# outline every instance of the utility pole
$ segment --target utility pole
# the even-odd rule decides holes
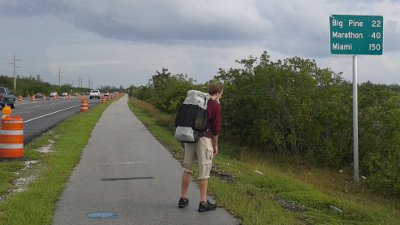
[[[22,60],[17,60],[15,56],[15,51],[14,53],[13,62],[12,62],[8,64],[13,64],[13,68],[14,84],[14,92],[16,92],[16,61],[20,61]]]
[[[59,78],[59,88],[61,85],[61,71],[59,67],[59,76],[58,74]]]

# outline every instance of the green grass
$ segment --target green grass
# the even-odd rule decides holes
[[[243,147],[221,141],[219,148],[221,153],[215,158],[212,178],[209,183],[209,191],[217,200],[219,205],[223,206],[234,215],[242,220],[242,224],[387,224],[400,224],[399,199],[386,199],[381,196],[373,195],[361,188],[353,189],[344,183],[349,180],[349,174],[316,168],[296,162],[296,159],[279,157],[260,153],[255,153],[250,150],[242,151]],[[163,117],[163,124],[167,124],[163,115],[152,107],[145,103],[131,98],[129,104],[131,109],[135,114],[148,128],[150,132],[180,160],[182,159],[182,146],[174,139],[170,128],[161,127],[158,118]],[[222,175],[234,176],[233,182],[221,178]],[[336,211],[335,207],[343,211]]]
[[[0,164],[0,196],[4,195],[13,185],[12,186],[12,181],[17,178],[18,175],[13,172],[20,170],[25,167],[23,161],[1,161]]]
[[[55,204],[63,190],[68,179],[77,163],[79,162],[82,151],[87,143],[93,128],[103,112],[110,103],[108,102],[92,108],[86,113],[81,113],[64,121],[49,132],[36,139],[28,145],[24,147],[24,155],[27,160],[39,160],[38,164],[33,165],[31,169],[23,171],[21,176],[25,177],[32,174],[38,178],[30,184],[25,192],[10,194],[4,201],[0,201],[0,224],[15,225],[42,225],[51,224],[55,208]],[[11,181],[18,177],[14,172],[21,170],[24,166],[24,162],[20,160],[0,162],[0,193],[3,194],[14,186]],[[56,142],[53,145],[51,153],[39,153],[33,150],[48,144],[50,139]]]

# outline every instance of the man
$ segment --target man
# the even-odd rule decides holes
[[[207,130],[197,142],[193,143],[185,143],[184,164],[184,170],[182,176],[181,197],[179,200],[178,208],[183,208],[187,206],[189,202],[188,197],[188,191],[193,171],[193,166],[196,159],[198,160],[199,173],[200,199],[201,200],[199,204],[198,212],[205,212],[217,209],[217,205],[210,202],[207,199],[208,180],[210,177],[210,173],[212,166],[212,160],[218,153],[218,137],[221,126],[221,107],[218,100],[222,97],[223,91],[223,87],[221,83],[217,82],[210,85],[208,92],[210,96],[207,107],[208,123]]]

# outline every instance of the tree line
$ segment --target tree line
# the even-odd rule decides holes
[[[74,87],[69,84],[65,84],[60,86],[52,84],[45,82],[41,79],[40,75],[25,77],[17,76],[16,81],[17,87],[15,93],[14,90],[14,78],[3,75],[0,75],[0,86],[6,87],[13,92],[15,96],[31,96],[37,93],[41,93],[47,96],[52,92],[56,92],[60,95],[64,92],[71,94],[79,93],[77,94],[85,93],[89,93],[91,89],[82,87],[82,88],[78,87]],[[115,92],[123,92],[126,90],[122,86],[118,87],[107,85],[106,86],[102,86],[98,89],[102,92],[108,92],[112,93]]]
[[[300,157],[304,160],[315,165],[337,169],[352,168],[353,162],[352,84],[342,78],[341,73],[335,73],[331,69],[318,67],[315,61],[298,57],[294,57],[275,61],[271,60],[268,53],[264,52],[259,58],[251,57],[237,61],[239,68],[220,69],[214,79],[224,83],[224,95],[221,101],[223,109],[223,135],[257,149],[262,152],[270,152],[284,156],[288,154]],[[384,85],[367,82],[359,85],[359,136],[360,174],[366,178],[365,183],[374,190],[400,196],[400,89],[398,85]],[[164,67],[161,72],[156,72],[145,86],[130,88],[130,94],[153,105],[161,111],[167,113],[176,113],[186,94],[188,89],[206,90],[207,84],[198,84],[186,75],[180,74],[172,75]]]
[[[56,92],[59,94],[66,92],[70,94],[75,93],[88,92],[91,91],[87,88],[81,88],[73,87],[69,84],[62,85],[60,86],[51,84],[42,80],[39,75],[26,77],[17,76],[16,81],[16,91],[14,91],[14,78],[3,75],[0,75],[0,86],[6,87],[13,92],[15,96],[31,96],[37,94],[35,93],[40,93],[44,94],[48,96],[52,92]]]

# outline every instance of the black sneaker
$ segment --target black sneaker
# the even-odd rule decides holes
[[[181,208],[186,208],[184,207],[188,206],[189,201],[188,198],[182,198],[182,196],[179,200],[178,207]]]
[[[207,199],[206,203],[204,203],[200,202],[199,205],[198,212],[204,212],[214,210],[218,207],[216,206],[218,205],[210,203]]]

